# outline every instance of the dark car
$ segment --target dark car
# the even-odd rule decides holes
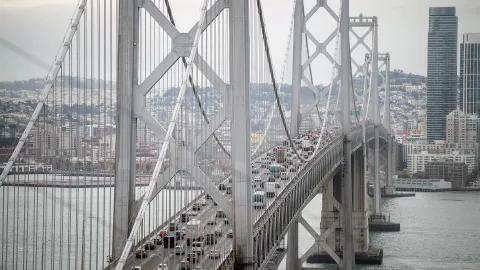
[[[233,238],[234,232],[233,234],[233,230],[229,230],[227,233],[227,238]]]
[[[216,218],[225,218],[226,216],[225,212],[221,210],[218,210],[216,213]]]
[[[218,189],[221,191],[225,191],[226,189],[226,188],[225,184],[221,183],[223,184],[219,184]]]
[[[216,234],[210,233],[206,235],[205,240],[205,244],[208,245],[213,245],[217,244],[218,241],[216,236],[214,235]]]
[[[175,232],[176,240],[179,240],[184,239],[185,235],[185,232],[181,231],[177,231]]]
[[[158,236],[154,236],[156,237],[152,238],[152,241],[157,245],[162,245],[162,238]]]
[[[136,258],[144,258],[148,257],[148,255],[146,251],[142,249],[138,250],[137,250],[135,254]]]
[[[175,223],[170,223],[169,228],[170,231],[174,231],[178,230],[178,225]]]
[[[149,241],[145,243],[144,248],[146,250],[154,250],[156,247],[155,243],[154,243],[150,241]]]
[[[197,262],[197,253],[189,253],[187,256],[187,261],[194,264]]]
[[[222,230],[220,229],[216,229],[214,232],[216,237],[221,237],[223,234]]]
[[[181,216],[181,222],[184,223],[189,221],[189,215],[188,217],[187,213],[182,213]]]

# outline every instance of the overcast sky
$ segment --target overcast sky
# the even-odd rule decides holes
[[[351,16],[357,15],[361,12],[366,16],[377,16],[379,20],[379,44],[380,52],[391,52],[392,69],[402,69],[408,72],[426,75],[427,62],[428,6],[456,6],[459,20],[459,43],[463,33],[472,32],[480,32],[480,1],[476,0],[351,0]],[[77,0],[0,0],[0,37],[5,39],[24,49],[49,64],[53,61],[76,5]],[[279,70],[283,62],[283,58],[292,12],[293,0],[263,0],[268,33],[276,69]],[[0,44],[0,80],[15,80],[46,76],[46,70],[23,58]],[[170,0],[176,20],[183,30],[189,29],[198,16],[200,0]],[[332,20],[327,20],[324,24],[317,20],[311,28],[320,29],[320,35],[326,36],[331,32]],[[338,7],[337,0],[329,0],[335,11]],[[359,52],[357,56],[364,52]]]

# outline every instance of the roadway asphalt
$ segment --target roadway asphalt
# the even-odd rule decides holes
[[[215,206],[212,200],[207,200],[207,205],[201,207],[201,209],[194,218],[200,220],[202,224],[206,224],[207,220],[216,219],[218,224],[214,226],[204,225],[205,234],[212,232],[217,228],[223,231],[223,236],[218,238],[218,243],[213,246],[206,246],[204,255],[199,255],[199,262],[191,266],[191,270],[198,266],[204,269],[214,269],[220,264],[224,257],[232,251],[233,240],[226,237],[227,232],[232,228],[231,224],[227,225],[223,223],[223,218],[215,218],[216,211],[221,210],[219,206]],[[149,257],[142,259],[130,259],[126,269],[130,269],[134,266],[141,266],[142,270],[156,269],[160,263],[167,264],[169,269],[180,269],[180,262],[186,260],[187,254],[191,251],[191,247],[186,245],[186,239],[178,241],[177,245],[184,245],[186,249],[185,255],[174,255],[174,248],[165,249],[162,245],[158,245],[156,249],[152,251],[147,251]],[[266,198],[265,209],[253,209],[254,217],[254,223],[260,218],[268,207],[275,201],[276,197],[280,194],[290,181],[296,174],[296,172],[289,172],[294,165],[291,165],[286,167],[289,174],[289,178],[285,180],[281,180],[281,178],[276,178],[275,183],[280,184],[280,188],[276,188],[276,196],[271,198]],[[270,165],[276,162],[273,158],[266,168],[261,168],[261,161],[268,155],[265,153],[252,161],[252,170],[255,169],[259,170],[259,175],[264,183],[268,182]],[[213,249],[220,251],[222,259],[209,259],[208,254]],[[179,229],[186,228],[187,223],[181,223],[177,220]],[[293,151],[290,147],[286,147],[293,158]],[[301,169],[304,165],[303,161],[297,171]],[[225,185],[230,185],[227,180],[224,180]],[[309,152],[301,151],[302,156]],[[232,197],[223,191],[226,197]],[[252,174],[252,178],[256,176]],[[168,228],[163,229],[168,231]]]

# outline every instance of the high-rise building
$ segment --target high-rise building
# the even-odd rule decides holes
[[[478,142],[477,134],[478,132],[478,124],[479,120],[476,114],[467,114],[460,110],[454,110],[447,115],[446,122],[446,143],[474,143]]]
[[[456,109],[457,85],[457,43],[458,21],[455,7],[432,7],[429,11],[428,51],[427,93],[427,141],[441,140],[445,140],[446,134],[446,118],[447,114]]]
[[[468,33],[463,35],[463,43],[460,44],[460,93],[459,104],[461,109],[466,113],[480,115],[480,33]]]

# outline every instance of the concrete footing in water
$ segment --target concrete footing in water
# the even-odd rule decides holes
[[[355,252],[355,264],[370,265],[381,265],[383,261],[383,249],[378,249],[370,247],[368,251],[364,252]],[[321,252],[317,254],[314,254],[307,258],[307,263],[324,264],[330,264],[335,263],[334,259],[326,252]],[[337,254],[341,259],[343,255],[340,250]]]
[[[400,231],[400,225],[399,223],[391,222],[389,216],[387,220],[387,217],[385,215],[381,214],[374,214],[376,215],[371,215],[369,219],[369,231],[374,232],[396,232]]]

